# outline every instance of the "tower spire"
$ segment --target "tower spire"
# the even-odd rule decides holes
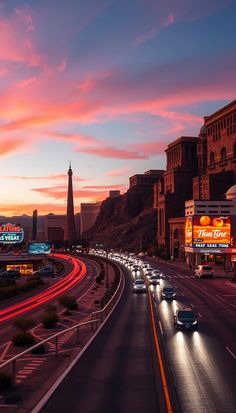
[[[67,205],[66,220],[65,224],[64,241],[68,242],[70,244],[76,241],[76,232],[75,223],[74,210],[73,193],[73,189],[72,178],[73,172],[71,166],[71,161],[69,162],[68,177],[68,186],[67,201]]]

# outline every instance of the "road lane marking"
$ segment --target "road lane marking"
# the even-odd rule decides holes
[[[161,321],[159,321],[159,326],[162,336],[163,334],[163,330]]]
[[[198,313],[198,314],[202,319],[203,317],[201,313]]]
[[[179,293],[182,294],[180,295],[184,297],[184,294],[183,293]]]
[[[234,308],[236,308],[236,305],[232,304],[229,304]]]
[[[231,351],[229,347],[226,346],[227,351],[231,354],[231,355],[236,361],[236,355]]]
[[[177,274],[180,278],[184,278],[186,277],[178,273]]]
[[[152,325],[153,332],[156,350],[159,365],[160,369],[161,378],[163,387],[166,405],[167,411],[169,413],[173,413],[172,407],[171,404],[170,397],[165,374],[163,362],[162,360],[160,348],[157,336],[153,308],[152,301],[150,292],[148,290],[150,309],[151,313]]]
[[[191,303],[190,305],[194,308],[196,308],[194,307],[196,306]]]

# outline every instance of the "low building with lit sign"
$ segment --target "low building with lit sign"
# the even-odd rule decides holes
[[[193,266],[197,265],[205,259],[207,261],[209,256],[214,255],[220,256],[225,265],[226,269],[231,267],[231,255],[235,249],[236,233],[236,199],[225,199],[227,200],[213,201],[196,201],[194,200],[186,201],[185,206],[185,250],[187,263]]]

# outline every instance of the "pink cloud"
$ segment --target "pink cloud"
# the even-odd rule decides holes
[[[36,81],[38,79],[35,77],[30,77],[32,78],[25,79],[17,83],[16,86],[20,88],[24,88],[30,85]]]
[[[107,172],[106,176],[114,177],[127,176],[125,175],[129,174],[133,173],[133,168],[128,166],[126,166],[124,167]]]
[[[6,68],[0,68],[0,77],[5,77],[9,72],[10,71]]]
[[[67,175],[65,174],[60,174],[58,175],[40,176],[1,176],[2,179],[14,180],[20,180],[41,181],[45,180],[46,181],[66,181],[67,179]],[[85,178],[84,178],[73,176],[73,182],[82,182],[86,180]]]
[[[22,148],[22,143],[20,139],[16,139],[12,138],[11,140],[7,139],[1,139],[0,142],[0,156],[2,157],[13,153],[18,151],[18,150]]]
[[[135,42],[134,40],[134,45],[136,45],[136,46],[146,42],[156,37],[159,33],[162,28],[166,28],[173,24],[175,20],[175,16],[171,13],[172,14],[169,14],[167,18],[163,23],[156,27],[151,28],[148,32],[143,35],[136,37]]]

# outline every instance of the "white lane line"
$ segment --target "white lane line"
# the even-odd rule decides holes
[[[196,306],[191,303],[190,305],[194,308],[196,308],[194,307]]]
[[[179,293],[182,294],[180,295],[184,297],[184,294],[183,293]]]
[[[203,317],[201,313],[198,313],[198,314],[202,319]]]
[[[208,289],[204,286],[202,286],[202,289],[206,290]]]
[[[236,308],[236,305],[232,304],[229,304],[234,308]]]
[[[236,294],[224,294],[221,296],[226,297],[236,297]]]
[[[184,278],[184,276],[178,273],[177,274],[180,278]]]
[[[231,354],[231,355],[236,361],[236,355],[231,351],[229,347],[226,346],[227,351]]]
[[[162,336],[163,334],[163,330],[162,325],[160,320],[159,322],[159,326]]]

